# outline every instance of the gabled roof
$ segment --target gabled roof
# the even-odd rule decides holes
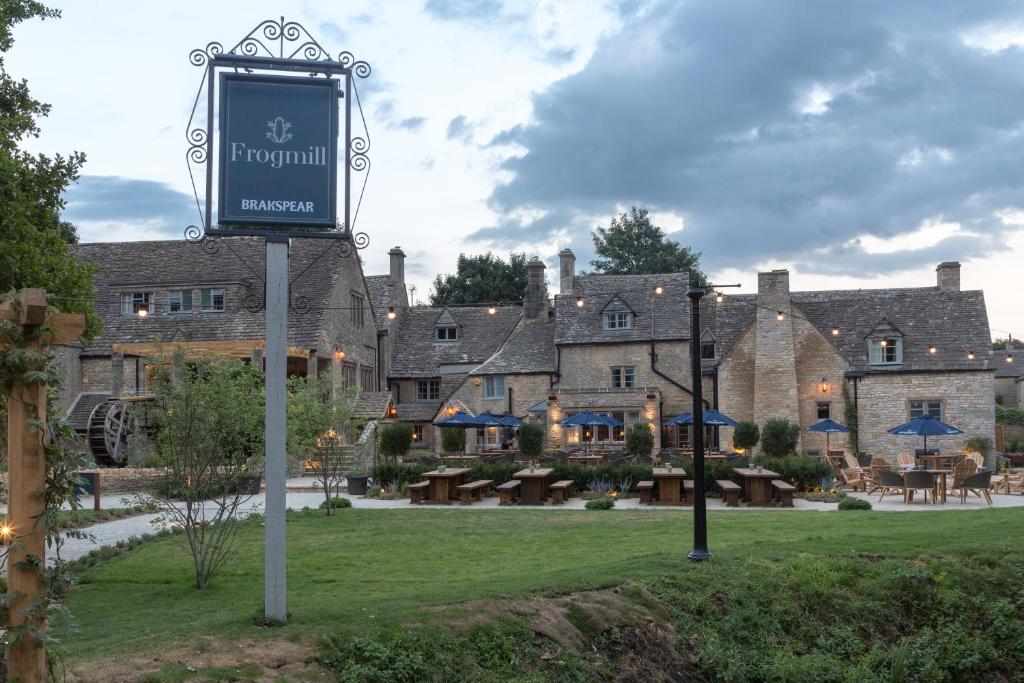
[[[556,325],[555,344],[582,344],[649,341],[652,337],[651,317],[653,305],[654,324],[653,337],[660,340],[689,338],[689,301],[685,295],[688,288],[688,280],[686,274],[668,274],[664,275],[587,275],[574,277],[574,291],[555,297]],[[604,330],[601,313],[614,301],[621,301],[623,306],[634,312],[633,327],[629,330]],[[653,290],[658,284],[664,288],[663,294],[656,295]],[[583,297],[583,307],[576,306],[577,297]]]
[[[200,246],[182,240],[77,244],[69,248],[79,261],[93,264],[98,268],[93,283],[102,302],[96,305],[96,313],[102,317],[104,327],[92,345],[83,350],[83,355],[110,355],[113,342],[150,342],[153,338],[210,341],[264,338],[265,332],[265,310],[250,313],[236,297],[226,296],[225,312],[193,315],[165,315],[158,309],[157,314],[145,317],[121,315],[117,292],[136,286],[140,289],[162,289],[245,284],[252,296],[262,298],[265,267],[265,247],[262,239],[253,237],[221,238],[216,253],[209,253]],[[342,266],[361,268],[357,255],[341,257],[330,240],[297,238],[291,241],[289,268],[292,301],[307,300],[312,308],[304,314],[289,310],[288,343],[292,346],[315,349],[326,312],[318,303],[328,299]]]
[[[517,325],[503,345],[486,361],[469,374],[475,375],[521,374],[530,373],[555,373],[556,355],[554,340],[556,323],[554,319],[545,316],[538,319],[530,320],[523,318]]]
[[[390,377],[434,377],[439,375],[439,369],[442,365],[481,364],[493,355],[507,337],[522,316],[522,309],[518,306],[499,306],[494,315],[488,314],[488,307],[482,306],[457,307],[456,314],[460,328],[458,339],[451,341],[437,341],[434,326],[444,311],[444,307],[413,306],[403,310],[399,316],[391,364]]]
[[[387,391],[381,392],[362,392],[357,395],[352,414],[354,418],[369,419],[377,419],[387,417],[387,411],[392,402],[391,392]]]
[[[389,275],[365,276],[366,286],[373,310],[377,329],[384,330],[388,328],[387,312],[389,307],[396,306],[394,295],[394,287]]]
[[[434,327],[441,326],[460,326],[458,322],[454,317],[449,309],[445,307],[438,316],[434,323]]]
[[[899,329],[900,328],[887,318],[883,317],[880,321],[869,330],[864,336],[865,339],[872,336],[876,336],[890,334],[898,336],[903,336],[903,332]]]

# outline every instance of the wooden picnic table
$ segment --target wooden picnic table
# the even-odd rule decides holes
[[[542,505],[547,497],[548,490],[547,481],[554,471],[552,468],[526,468],[514,474],[513,478],[521,481],[518,505]]]
[[[567,459],[568,462],[574,464],[581,464],[590,467],[595,467],[605,462],[606,458],[603,454],[577,454],[569,455]]]
[[[428,491],[427,502],[434,504],[448,504],[458,497],[457,487],[465,482],[466,477],[470,472],[470,468],[451,468],[445,467],[442,472],[441,468],[422,474],[423,478],[431,483]]]
[[[686,478],[686,471],[680,467],[657,467],[653,469],[653,474],[658,486],[658,503],[666,505],[680,505],[684,504],[681,494],[682,480]]]
[[[770,481],[779,477],[778,473],[762,468],[738,468],[733,471],[743,478],[743,497],[751,506],[773,506],[773,499]]]

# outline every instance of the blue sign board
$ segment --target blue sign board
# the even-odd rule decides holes
[[[220,77],[220,142],[218,220],[219,224],[335,228],[337,216],[337,160],[339,83],[337,79],[224,73]]]

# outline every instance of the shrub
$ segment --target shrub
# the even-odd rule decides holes
[[[1017,409],[1009,408],[997,405],[995,409],[996,411],[996,423],[1004,425],[1024,425],[1024,409],[1019,408]]]
[[[605,510],[613,508],[615,504],[615,499],[610,497],[603,497],[599,498],[593,499],[584,504],[586,509],[594,509]]]
[[[329,501],[329,507],[327,499],[319,504],[319,509],[334,509],[351,508],[352,504],[350,499],[343,497],[332,497]]]
[[[761,432],[761,445],[766,455],[773,457],[780,457],[789,455],[796,450],[799,437],[799,426],[785,418],[774,417],[767,420]]]
[[[531,423],[528,423],[521,426],[518,430],[518,438],[519,450],[525,455],[532,458],[538,457],[543,453],[544,437],[543,429],[539,426]]]
[[[839,510],[872,510],[872,505],[869,501],[851,496],[847,496],[840,501],[838,507]]]
[[[636,423],[627,430],[625,436],[626,447],[630,454],[635,455],[646,456],[650,455],[653,448],[654,441],[652,432],[649,425],[642,423]]]
[[[412,426],[406,423],[398,422],[394,422],[384,427],[380,432],[380,444],[379,449],[382,456],[391,459],[395,459],[407,453],[412,444]]]
[[[470,466],[471,472],[469,476],[471,480],[492,480],[495,486],[502,484],[514,478],[513,474],[522,469],[522,465],[510,462],[496,462],[492,463],[482,462],[475,462]]]
[[[442,428],[442,447],[445,452],[452,453],[465,451],[466,443],[466,432],[463,428],[450,427]]]
[[[971,437],[964,441],[964,451],[971,453],[980,453],[983,457],[983,462],[986,462],[993,448],[993,444],[991,439],[983,437]]]
[[[760,431],[756,423],[747,421],[740,422],[733,435],[733,447],[739,449],[751,449],[756,446],[760,438]]]
[[[390,484],[396,482],[400,485],[421,481],[423,473],[431,470],[434,466],[422,464],[405,464],[391,461],[379,463],[373,467],[372,476],[375,484],[379,485],[386,482]]]

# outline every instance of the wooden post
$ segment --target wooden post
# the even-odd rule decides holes
[[[8,522],[12,536],[7,558],[9,607],[8,625],[12,630],[26,623],[29,609],[43,598],[45,562],[45,529],[37,520],[45,509],[46,461],[44,447],[44,430],[32,426],[46,422],[46,384],[17,381],[13,385],[8,403],[8,426],[7,451],[9,474],[9,495]],[[84,316],[75,314],[48,314],[46,293],[40,289],[22,289],[14,300],[0,305],[0,318],[16,323],[27,332],[48,322],[55,331],[30,343],[39,351],[52,344],[68,344],[80,335],[85,325]],[[10,680],[41,681],[46,679],[46,652],[37,638],[24,632],[7,651],[7,673]],[[42,633],[46,628],[45,612],[40,610],[31,616],[31,627]],[[0,338],[0,344],[9,344],[11,340]]]

